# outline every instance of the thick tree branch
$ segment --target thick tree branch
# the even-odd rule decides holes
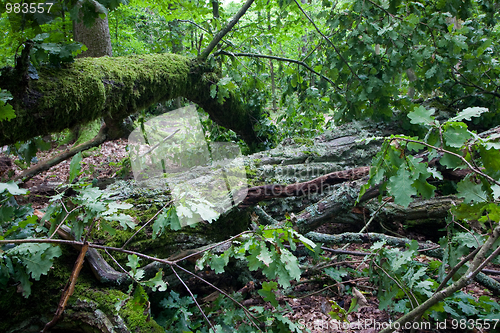
[[[218,74],[209,66],[195,59],[169,54],[151,54],[137,56],[119,57],[83,58],[58,69],[43,67],[38,70],[39,79],[29,81],[29,88],[17,93],[20,89],[12,69],[3,69],[0,78],[0,88],[13,92],[14,99],[9,101],[16,111],[16,118],[0,122],[0,146],[71,128],[78,124],[84,124],[99,118],[106,117],[118,123],[127,116],[156,103],[182,97],[198,104],[219,124],[236,132],[249,144],[255,144],[258,140],[250,121],[250,111],[242,105],[241,101],[232,95],[227,98],[223,104],[210,96],[210,87],[219,81]]]
[[[221,30],[220,30],[209,44],[201,53],[198,59],[204,61],[222,39],[236,24],[239,20],[246,12],[255,0],[247,0],[243,6],[240,9],[233,17],[227,25]]]

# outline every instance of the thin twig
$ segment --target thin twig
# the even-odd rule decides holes
[[[128,275],[131,279],[137,283],[139,283],[128,271],[124,269],[114,257],[109,253],[107,249],[104,250],[104,251],[123,272]]]
[[[193,256],[196,256],[202,253],[210,250],[214,248],[224,244],[232,241],[232,240],[237,238],[245,234],[252,233],[254,232],[252,231],[245,231],[228,239],[219,243],[218,243],[206,248],[190,254],[181,258],[172,261],[172,262],[177,264],[179,262],[189,258]]]
[[[404,138],[394,138],[390,141],[397,140],[404,140],[402,141],[417,143],[434,149],[439,152],[446,153],[456,157],[463,161],[468,167],[470,169],[475,173],[476,173],[482,176],[491,182],[495,184],[500,186],[500,182],[497,181],[488,175],[475,168],[462,156],[458,154],[444,149],[439,147],[436,147],[427,143],[422,141]]]
[[[129,242],[143,229],[154,219],[158,216],[161,211],[171,203],[172,203],[172,200],[171,200],[165,204],[161,209],[156,212],[156,214],[152,217],[139,229],[127,240],[121,248],[124,249]]]
[[[158,146],[166,141],[172,137],[178,132],[181,130],[179,129],[178,128],[175,132],[166,137],[161,141],[159,142],[143,154],[138,157],[143,157],[158,147]]]
[[[368,229],[369,226],[374,219],[377,215],[380,210],[389,202],[389,200],[385,200],[372,215],[370,219],[366,224],[359,232],[359,233],[363,233],[364,231]]]
[[[294,63],[300,65],[304,67],[311,72],[317,75],[326,80],[333,86],[338,90],[341,90],[332,80],[322,74],[317,72],[303,61],[287,58],[269,55],[256,54],[252,53],[235,53],[224,51],[220,51],[216,54],[222,54],[230,56],[239,57],[237,56],[244,57],[250,57],[270,59],[274,60],[287,62]]]
[[[314,22],[307,13],[306,13],[297,0],[294,0],[297,5],[301,11],[306,17],[313,25],[316,30],[324,39],[328,41],[329,44],[333,47],[335,51],[343,61],[349,69],[354,76],[361,82],[362,81],[358,75],[356,73],[351,67],[347,61],[340,52],[330,39],[325,35],[324,35]]]
[[[209,44],[201,53],[198,58],[201,60],[206,60],[208,56],[222,39],[236,24],[239,20],[246,12],[252,4],[253,4],[254,0],[247,0],[237,13],[233,16],[226,26],[217,33]]]
[[[52,327],[55,325],[63,313],[70,297],[73,294],[75,285],[80,272],[83,266],[84,259],[86,254],[89,247],[89,243],[84,243],[80,251],[80,253],[75,263],[73,270],[71,274],[69,283],[64,290],[61,297],[58,307],[52,320],[46,324],[42,332],[43,333],[47,332]]]
[[[49,237],[50,240],[55,234],[56,234],[59,229],[63,224],[72,212],[84,206],[79,205],[81,206],[76,207],[69,212],[68,211],[66,215],[63,219],[59,224],[54,231]],[[63,206],[64,208],[64,205]]]
[[[460,268],[474,257],[480,249],[478,246],[475,250],[465,257],[456,265],[451,269],[447,275],[443,280],[436,290],[435,294],[436,293],[440,291],[445,287],[447,283],[455,274]]]
[[[195,296],[192,293],[190,289],[185,283],[182,278],[178,275],[173,266],[171,266],[172,271],[173,271],[177,278],[183,285],[186,289],[195,303],[201,313],[214,332],[216,332],[216,331],[214,327],[206,315],[201,307],[197,301]]]
[[[413,309],[415,306],[413,303],[412,298],[413,296],[413,300],[416,302],[417,306],[419,305],[418,301],[415,296],[410,292],[412,291],[408,291],[411,295],[412,297],[407,293],[406,288],[405,288],[394,278],[386,271],[374,261],[371,262],[376,266],[381,270],[382,270],[385,275],[395,283],[397,284],[400,289],[404,292],[410,301]]]
[[[184,268],[176,264],[172,265],[179,269],[201,281],[205,283],[213,288],[230,299],[242,308],[246,315],[250,320],[253,325],[259,330],[260,330],[258,326],[255,324],[253,320],[258,321],[260,321],[258,319],[253,316],[245,306],[232,297],[226,292],[199,276]]]
[[[363,278],[358,278],[350,280],[339,282],[332,285],[327,286],[321,289],[308,294],[303,296],[297,297],[297,299],[301,299],[304,298],[320,293],[325,290],[336,286],[342,284],[350,283],[369,279],[369,277],[361,277]]]
[[[474,276],[478,274],[485,266],[497,256],[500,254],[500,247],[498,247],[493,253],[484,260],[484,262],[479,265],[477,269],[476,269],[472,272],[472,276]]]

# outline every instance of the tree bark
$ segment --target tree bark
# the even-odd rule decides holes
[[[222,105],[210,96],[210,87],[218,82],[218,74],[205,64],[182,56],[169,54],[160,54],[110,58],[106,57],[76,59],[74,63],[59,69],[42,67],[39,71],[39,80],[28,80],[24,89],[20,89],[17,71],[11,68],[3,68],[0,78],[0,87],[13,93],[14,99],[8,102],[16,109],[16,119],[0,122],[0,146],[73,127],[78,124],[84,124],[101,117],[110,117],[114,119],[121,119],[153,104],[179,97],[184,97],[202,107],[217,123],[236,132],[249,144],[258,142],[258,138],[252,127],[249,113],[235,96],[230,95]]]

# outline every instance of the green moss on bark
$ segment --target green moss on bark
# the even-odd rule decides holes
[[[29,92],[22,98],[13,101],[17,116],[12,121],[0,123],[0,143],[5,144],[52,132],[57,132],[77,124],[83,124],[104,116],[108,116],[114,119],[122,119],[128,115],[157,102],[176,98],[189,87],[189,67],[190,59],[178,55],[168,54],[147,55],[122,57],[81,58],[61,69],[42,67],[39,71],[39,80],[31,80]]]

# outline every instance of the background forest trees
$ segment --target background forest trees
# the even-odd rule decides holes
[[[369,279],[376,288],[381,309],[391,309],[391,319],[401,323],[418,320],[471,319],[475,324],[498,320],[500,308],[487,296],[474,297],[460,290],[475,276],[494,293],[499,293],[498,282],[480,273],[488,261],[498,265],[500,173],[499,130],[500,83],[499,4],[495,1],[450,1],[432,0],[416,2],[374,0],[346,1],[249,0],[244,3],[209,1],[63,1],[40,3],[44,13],[0,0],[0,26],[4,32],[0,47],[0,71],[0,142],[29,166],[37,150],[47,145],[41,137],[55,130],[48,125],[66,119],[56,130],[105,118],[108,129],[126,118],[138,127],[151,117],[196,101],[208,140],[238,142],[245,152],[271,151],[249,157],[248,174],[261,172],[266,162],[276,170],[287,164],[327,161],[336,152],[345,159],[354,159],[345,173],[328,173],[331,183],[358,180],[347,187],[338,187],[294,215],[276,208],[262,209],[253,198],[250,218],[240,219],[244,225],[238,238],[226,240],[230,247],[220,252],[202,249],[198,269],[208,266],[218,273],[230,270],[230,259],[243,261],[251,271],[259,270],[268,279],[259,286],[258,294],[273,305],[272,309],[238,307],[224,319],[207,318],[195,298],[182,298],[174,292],[158,301],[167,310],[153,314],[164,329],[219,331],[226,327],[274,331],[301,331],[284,315],[276,297],[278,288],[289,288],[291,280],[300,281],[301,268],[308,267],[340,283],[346,275]],[[55,258],[66,258],[48,235],[57,233],[78,247],[82,257],[88,251],[81,237],[97,223],[108,233],[120,230],[116,237],[128,242],[134,237],[120,232],[136,227],[117,210],[131,209],[131,204],[118,203],[84,180],[75,185],[75,199],[56,196],[42,221],[53,222],[50,230],[44,229],[29,207],[17,204],[15,197],[26,193],[12,182],[0,184],[2,230],[0,260],[0,286],[13,295],[13,282],[25,297],[30,294],[31,282],[49,273]],[[331,214],[347,219],[357,210],[370,212],[368,226],[382,209],[394,208],[391,217],[420,215],[413,200],[445,214],[428,218],[445,224],[444,236],[431,250],[422,243],[374,233],[363,238],[368,225],[356,234],[329,235],[310,232]],[[167,288],[156,265],[140,266],[138,257],[156,260],[140,251],[131,251],[122,263],[127,272],[103,274],[111,281],[128,280],[131,288],[113,299],[115,308],[127,307],[127,325],[133,325],[136,314],[142,312],[142,331],[162,328],[144,323],[155,294]],[[361,243],[367,237],[373,244],[367,257],[369,268],[361,272],[347,268],[333,269],[326,264],[311,267],[297,259],[297,244],[319,252],[315,244]],[[96,40],[112,47],[112,57],[92,60],[75,58],[88,48],[75,32],[97,23],[110,34],[94,34]],[[67,116],[54,112],[65,96],[63,77],[81,80],[80,72],[90,73],[88,80],[105,91],[92,90],[81,100],[66,95]],[[167,202],[151,219],[153,239],[180,228]],[[117,136],[98,132],[90,144],[71,151],[52,164],[74,155],[69,182],[78,179],[80,151]],[[327,312],[334,319],[345,320],[363,298],[352,289],[348,290],[355,300],[349,309],[342,309],[334,300]],[[365,119],[372,123],[370,136],[355,122],[353,132],[337,126]],[[177,258],[167,257],[162,268],[188,273]],[[321,141],[340,140],[329,131],[338,131],[346,141],[324,148]],[[436,259],[424,265],[415,260],[422,250]],[[261,179],[264,185],[291,182],[277,177]],[[109,108],[110,91],[119,91],[120,100]],[[222,313],[228,302],[219,299],[212,313]],[[37,107],[50,96],[60,96],[45,108]],[[374,156],[371,169],[363,168],[364,158]],[[117,322],[113,306],[107,305],[112,322]],[[72,276],[77,276],[83,260],[78,259]],[[39,237],[33,245],[22,238]],[[297,206],[303,192],[293,194]],[[368,146],[377,141],[378,153]],[[379,202],[366,200],[391,196]],[[31,177],[37,170],[17,178]],[[283,185],[271,189],[287,191]],[[200,314],[192,316],[190,306]],[[65,310],[62,300],[57,311]],[[348,155],[342,145],[352,149]]]

